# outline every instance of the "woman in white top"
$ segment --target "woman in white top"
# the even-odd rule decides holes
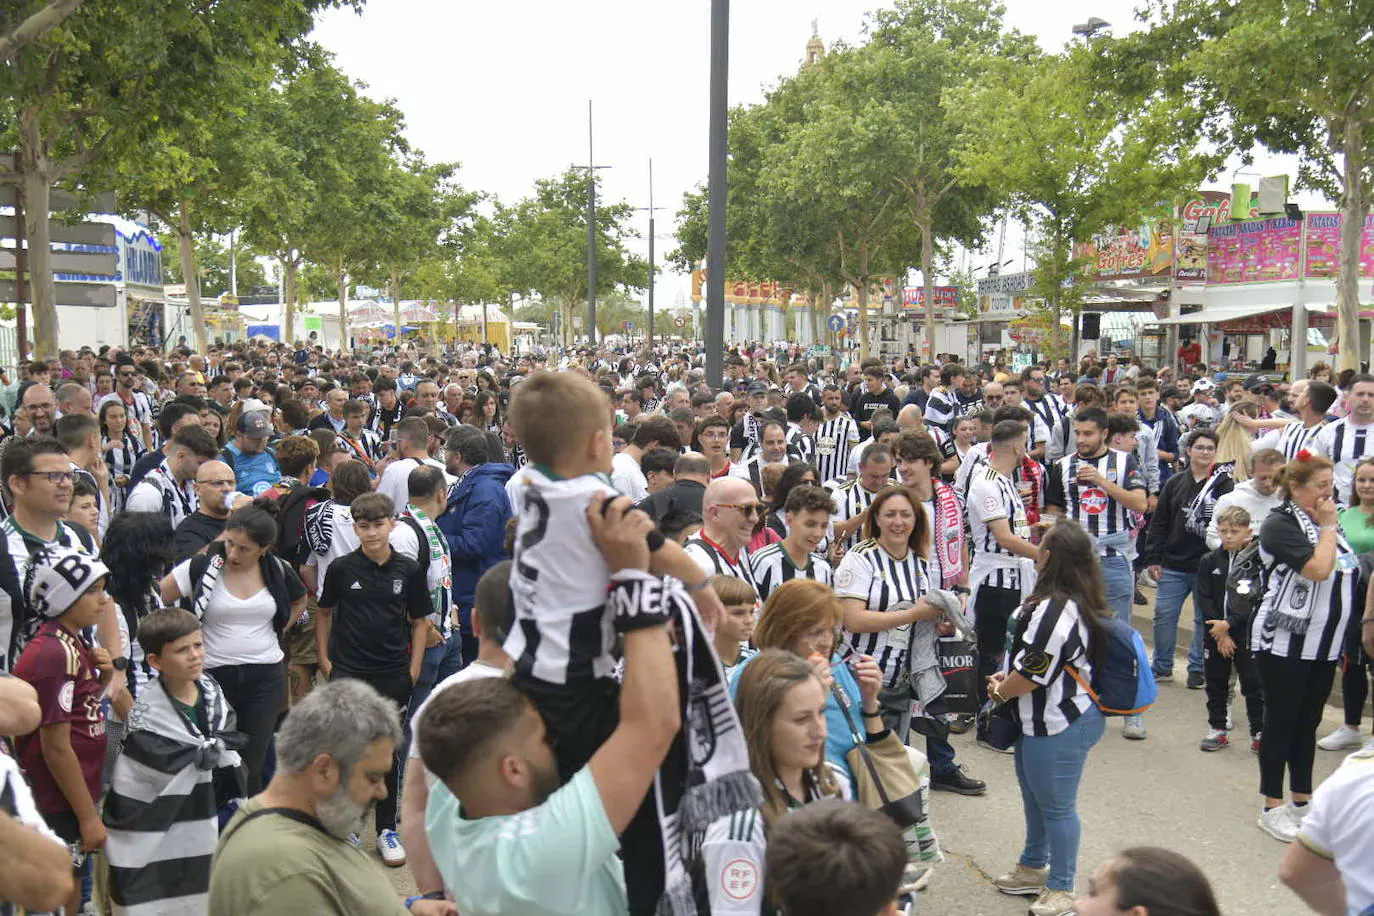
[[[768,829],[786,812],[823,798],[852,798],[852,788],[844,774],[825,760],[829,691],[811,664],[785,649],[766,649],[755,656],[739,675],[736,702],[752,770],[764,792],[762,808],[726,816],[710,824],[701,840],[700,890],[709,897],[712,916],[756,916],[774,911],[766,902],[764,864]],[[873,660],[864,658],[855,665],[868,741],[882,739],[888,733],[877,710],[877,693],[882,679]]]
[[[1100,741],[1106,725],[1100,709],[1070,672],[1091,683],[1094,664],[1106,647],[1099,619],[1110,614],[1102,578],[1096,571],[1094,542],[1078,523],[1062,520],[1048,531],[1041,543],[1034,590],[1010,621],[1012,640],[1001,671],[988,678],[988,696],[999,702],[1012,703],[1022,732],[1015,746],[1015,770],[1022,795],[1027,837],[1015,869],[993,881],[999,890],[1010,895],[1037,896],[1029,910],[1031,916],[1057,916],[1071,911],[1081,827],[1075,808],[1078,788],[1089,751]]]
[[[285,670],[279,634],[305,612],[307,592],[294,570],[267,551],[276,541],[277,527],[271,515],[259,508],[251,506],[230,513],[222,536],[199,555],[182,562],[161,581],[161,597],[167,605],[179,599],[202,620],[206,673],[216,679],[237,716],[237,729],[247,735],[250,743],[242,755],[248,771],[248,793],[253,795],[261,788],[261,769],[277,718],[285,702]]]

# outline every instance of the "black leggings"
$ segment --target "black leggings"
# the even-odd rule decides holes
[[[1348,631],[1342,664],[1342,687],[1345,724],[1358,729],[1362,719],[1363,709],[1370,692],[1370,680],[1374,675],[1361,643],[1362,624],[1360,614],[1352,615],[1351,625]]]
[[[249,743],[241,755],[247,772],[247,793],[250,798],[261,790],[263,764],[281,712],[285,707],[286,679],[283,663],[226,665],[206,670],[221,685],[225,698],[236,715],[236,729],[247,736]]]
[[[999,670],[1006,649],[1008,622],[1021,602],[1021,590],[982,585],[977,590],[974,610],[978,653],[977,682],[981,690],[988,677]]]
[[[1261,794],[1268,798],[1284,798],[1284,772],[1287,767],[1290,792],[1309,795],[1312,791],[1312,774],[1316,743],[1316,732],[1322,717],[1323,707],[1333,685],[1336,663],[1275,656],[1269,653],[1258,653],[1255,657],[1265,700],[1263,734],[1260,753]]]
[[[331,674],[331,681],[350,677],[366,683],[397,705],[402,723],[407,719],[407,710],[413,686],[408,669],[398,672],[384,675],[352,673],[340,670],[336,665]],[[396,826],[396,812],[398,792],[398,771],[399,755],[405,752],[405,740],[394,750],[391,766],[385,779],[386,797],[378,802],[375,809],[374,825],[378,835],[384,830],[394,830]]]

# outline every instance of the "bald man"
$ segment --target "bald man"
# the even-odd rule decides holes
[[[207,545],[220,537],[230,511],[241,506],[251,505],[252,498],[237,491],[237,483],[234,471],[227,463],[217,460],[209,460],[201,464],[196,473],[194,483],[198,504],[196,511],[186,516],[176,527],[173,538],[173,549],[176,563],[202,551]]]
[[[746,549],[763,511],[763,505],[749,482],[738,478],[725,477],[711,481],[702,497],[703,526],[700,532],[687,540],[683,547],[688,554],[706,573],[736,576],[755,588]]]

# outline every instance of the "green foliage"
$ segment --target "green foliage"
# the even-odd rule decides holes
[[[202,291],[211,296],[230,289],[229,247],[214,236],[197,236],[195,261]],[[261,254],[240,242],[235,245],[234,259],[236,267],[238,289],[242,290],[269,285],[263,265],[257,259]],[[179,248],[180,242],[178,234],[171,232],[159,232],[158,237],[163,246],[162,258],[164,279],[168,283],[183,283]]]

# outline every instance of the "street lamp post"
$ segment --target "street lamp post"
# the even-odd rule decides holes
[[[706,296],[707,308],[704,340],[706,380],[710,386],[720,387],[722,380],[724,341],[724,298],[726,259],[727,156],[729,0],[711,0],[711,17],[709,168],[708,185],[709,207],[708,267]]]
[[[588,341],[594,347],[596,343],[596,228],[596,204],[595,171],[607,167],[595,165],[593,142],[593,102],[588,100],[588,145],[589,151],[588,164],[584,166],[573,166],[574,169],[586,169],[588,177],[588,191],[587,214],[588,232],[587,257],[588,303]],[[572,329],[568,329],[571,338]]]
[[[654,207],[653,174],[653,166],[651,158],[649,164],[649,203],[647,207],[635,208],[649,213],[648,233],[648,260],[649,264],[648,283],[648,316],[646,338],[646,346],[652,350],[654,343],[655,292],[656,269],[655,256],[655,211],[663,208]]]

